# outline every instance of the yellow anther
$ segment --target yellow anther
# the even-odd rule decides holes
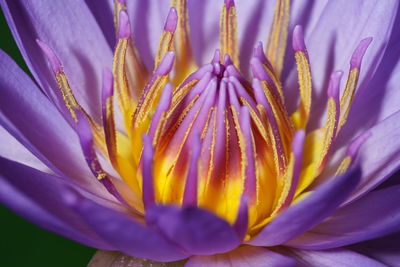
[[[335,176],[337,176],[345,173],[348,169],[352,161],[352,157],[348,156],[346,156],[341,162],[335,174]]]
[[[297,66],[299,87],[300,87],[300,97],[301,101],[298,110],[292,116],[295,125],[297,129],[303,129],[306,127],[309,117],[311,107],[312,91],[312,85],[310,67],[306,53],[302,51],[296,51],[295,56]]]
[[[104,140],[104,134],[101,128],[90,116],[83,108],[78,102],[75,97],[69,84],[67,77],[61,68],[60,70],[56,72],[55,76],[58,86],[60,89],[66,106],[75,122],[77,122],[77,116],[75,110],[81,110],[90,124],[93,134],[95,143],[100,150],[106,155],[106,151],[107,151]]]
[[[196,65],[193,58],[191,45],[190,41],[189,30],[189,23],[187,5],[187,0],[171,0],[171,6],[175,8],[177,12],[178,18],[177,28],[174,37],[174,45],[176,53],[176,61],[175,68],[176,72],[173,84],[176,85],[180,83],[185,77],[195,69]]]
[[[220,20],[220,42],[221,54],[222,58],[226,54],[230,56],[235,66],[239,67],[239,53],[237,35],[237,31],[236,10],[232,0],[229,1],[225,1],[223,5]]]
[[[287,35],[289,22],[290,12],[290,0],[277,0],[276,2],[272,27],[268,42],[267,50],[267,57],[271,63],[275,70],[275,72],[279,77],[283,67],[284,58],[287,40]]]
[[[346,85],[345,89],[340,100],[340,110],[341,112],[339,122],[339,131],[346,121],[350,110],[351,104],[353,100],[358,81],[359,75],[359,69],[357,68],[353,68],[355,69],[350,70],[348,79]]]
[[[329,97],[328,102],[328,107],[326,121],[325,125],[322,129],[323,133],[322,134],[322,140],[317,140],[321,142],[321,149],[319,154],[317,157],[318,163],[317,165],[319,169],[318,174],[324,167],[326,162],[326,158],[335,136],[337,123],[336,119],[338,110],[336,108],[336,103],[334,99]]]

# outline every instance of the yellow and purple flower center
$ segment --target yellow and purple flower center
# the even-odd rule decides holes
[[[225,0],[222,9],[220,23],[220,45],[210,62],[200,67],[196,66],[192,56],[189,36],[188,18],[185,0],[174,0],[166,21],[155,59],[155,68],[151,74],[143,64],[133,42],[125,1],[117,0],[115,4],[115,21],[117,36],[112,72],[105,70],[103,74],[102,103],[102,121],[95,121],[76,100],[60,62],[53,51],[44,42],[38,42],[51,64],[73,123],[76,127],[87,162],[96,178],[124,205],[137,214],[144,215],[148,206],[155,204],[169,204],[181,206],[198,206],[223,218],[234,225],[246,241],[253,236],[274,217],[290,205],[306,196],[308,188],[323,171],[328,162],[333,144],[348,116],[359,76],[361,61],[372,38],[362,40],[352,56],[348,78],[344,90],[340,90],[342,71],[333,72],[327,91],[326,122],[318,129],[309,132],[307,127],[312,109],[312,87],[310,63],[301,26],[295,26],[292,43],[297,67],[300,96],[298,108],[290,115],[286,107],[280,74],[282,70],[286,47],[289,16],[289,0],[277,0],[271,33],[265,53],[261,42],[255,45],[250,64],[253,79],[249,81],[241,74],[237,41],[236,10],[233,0]],[[353,161],[359,147],[370,134],[365,133],[350,144],[346,153],[336,168],[336,175],[345,172]],[[106,159],[118,174],[114,175],[104,169],[101,159]],[[117,120],[122,121],[122,127],[117,127]]]

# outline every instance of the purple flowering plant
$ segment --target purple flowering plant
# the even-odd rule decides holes
[[[187,0],[115,0],[99,1],[1,0],[0,4],[18,46],[33,77],[26,75],[6,53],[0,51],[0,203],[41,227],[100,250],[92,260],[91,266],[127,266],[131,264],[157,264],[169,266],[400,266],[400,182],[396,173],[400,166],[400,16],[398,0],[245,1]]]

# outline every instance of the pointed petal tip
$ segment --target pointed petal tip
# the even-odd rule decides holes
[[[261,60],[265,58],[266,57],[264,53],[263,47],[263,43],[260,41],[259,41],[254,45],[253,50],[253,56],[261,59]]]
[[[141,159],[142,163],[142,195],[143,203],[146,209],[155,203],[154,187],[153,174],[153,156],[154,152],[151,137],[147,134],[142,134],[143,146],[143,151]]]
[[[173,6],[170,10],[168,15],[164,26],[164,30],[172,33],[175,32],[177,26],[178,18],[177,12],[175,8]]]
[[[220,54],[220,49],[216,49],[214,53],[213,58],[211,63],[218,63],[220,62],[221,52]]]
[[[172,51],[168,51],[165,55],[162,60],[158,66],[156,70],[156,74],[161,75],[159,76],[166,75],[172,70],[172,69],[174,62],[175,57],[175,53]]]
[[[105,100],[109,97],[113,95],[113,75],[111,71],[107,68],[104,68],[102,71],[102,96],[103,100]]]
[[[121,10],[119,16],[119,21],[118,34],[118,38],[121,39],[127,39],[130,37],[131,33],[131,27],[128,15],[125,10]]]
[[[352,157],[350,158],[355,158],[360,148],[367,140],[369,138],[373,135],[372,134],[370,131],[366,131],[359,136],[354,139],[348,147],[347,150],[346,155]]]
[[[358,70],[361,66],[361,63],[367,49],[373,40],[373,38],[372,37],[368,37],[360,41],[360,42],[354,51],[350,62],[350,68],[353,69],[358,68]]]
[[[38,39],[36,39],[36,42],[42,51],[45,55],[48,61],[50,62],[51,66],[52,69],[54,73],[60,72],[62,68],[60,60],[58,58],[54,52],[53,49],[44,42]]]
[[[223,65],[228,66],[228,65],[232,65],[233,63],[229,55],[227,54],[224,55]]]
[[[244,240],[248,227],[248,206],[249,200],[248,198],[244,193],[241,197],[241,199],[239,207],[237,216],[233,226],[240,239],[240,240]]]
[[[306,52],[306,47],[304,39],[304,35],[302,26],[298,25],[296,25],[294,29],[293,34],[292,46],[295,52],[301,51],[302,52]]]
[[[292,143],[292,149],[294,153],[296,153],[303,150],[303,146],[305,138],[306,135],[304,130],[302,129],[297,131],[296,130]]]
[[[338,99],[340,90],[340,82],[343,75],[343,71],[339,70],[332,73],[328,87],[328,92],[327,90],[328,97],[335,98],[333,99]]]
[[[228,9],[235,6],[234,0],[224,0],[226,7],[226,9]]]

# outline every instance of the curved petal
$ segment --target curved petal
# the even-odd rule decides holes
[[[349,267],[353,266],[376,267],[382,267],[387,266],[368,257],[349,250],[341,249],[327,250],[323,251],[303,250],[294,249],[289,251],[289,255],[294,257],[301,263],[305,266],[314,267],[328,267],[345,266]]]
[[[297,266],[295,259],[289,257],[267,249],[259,247],[247,246],[242,246],[234,250],[225,254],[219,254],[207,256],[194,256],[189,259],[185,265],[185,267],[204,267],[208,266],[223,267],[233,267],[237,266],[246,267],[262,267],[266,266],[273,267],[288,267]]]
[[[397,11],[398,1],[392,0],[382,2],[377,0],[367,2],[360,0],[351,1],[341,0],[334,1],[329,1],[321,15],[314,29],[306,35],[307,46],[310,52],[310,58],[313,74],[313,80],[316,90],[321,90],[331,74],[335,70],[348,70],[351,56],[355,48],[361,40],[367,37],[373,37],[374,41],[368,49],[367,53],[363,59],[362,68],[364,70],[360,75],[359,83],[361,88],[365,78],[371,77],[382,57],[391,34]]]
[[[114,0],[93,1],[89,0],[84,0],[84,1],[95,19],[103,34],[109,46],[109,47],[113,48],[116,44],[116,32],[115,27],[113,22],[114,18]]]
[[[398,267],[400,266],[400,233],[390,235],[382,238],[371,240],[354,245],[350,247],[353,250],[358,252],[358,253],[366,255],[379,261],[389,266]]]
[[[328,1],[314,28],[305,30],[307,48],[309,52],[313,81],[313,110],[318,110],[317,115],[323,114],[325,92],[331,73],[336,70],[348,71],[351,56],[358,43],[363,39],[367,37],[375,38],[363,59],[358,87],[363,89],[374,74],[381,60],[389,41],[399,4],[397,0],[383,1],[375,0],[366,2],[361,0],[350,1],[342,0]],[[291,93],[297,86],[296,70],[293,70],[286,82],[286,89]],[[291,111],[295,103],[295,99],[289,103]],[[344,86],[345,78],[342,84],[342,89]]]
[[[392,175],[396,171],[400,168],[400,145],[397,145],[400,137],[399,127],[400,129],[400,110],[370,129],[371,135],[361,147],[359,153],[359,163],[363,174],[358,188],[348,201],[349,203],[362,196],[380,184]]]
[[[81,198],[77,196],[69,203],[91,227],[99,235],[110,244],[118,250],[128,255],[141,258],[146,258],[158,261],[175,261],[188,257],[178,247],[168,241],[157,232],[143,225],[132,217],[125,214],[98,204],[90,200]]]
[[[159,40],[163,31],[164,23],[169,11],[171,1],[167,1],[149,0],[145,1],[139,0],[134,0],[132,1],[127,1],[127,12],[131,21],[133,37],[137,48],[143,61],[149,70],[153,70],[154,64],[154,59],[157,51]]]
[[[400,103],[397,101],[400,97],[400,92],[398,86],[400,79],[400,29],[396,27],[393,32],[384,56],[376,72],[366,88],[360,91],[355,98],[353,103],[351,109],[346,125],[341,133],[341,137],[338,141],[338,145],[345,143],[361,132],[371,127],[375,124],[385,119],[400,109]],[[399,11],[394,25],[399,25],[400,21],[400,13]]]
[[[100,96],[101,74],[102,69],[112,65],[112,51],[91,12],[84,1],[75,0],[69,1],[50,1],[40,0],[36,1],[12,0],[2,0],[0,3],[17,44],[31,72],[42,89],[58,104],[59,108],[63,109],[65,105],[60,95],[52,73],[44,56],[36,43],[36,39],[40,39],[53,48],[62,62],[72,88],[80,104],[98,120],[100,116]],[[112,19],[109,23],[113,24]]]
[[[306,249],[322,249],[335,248],[383,236],[400,230],[400,186],[394,186],[382,190],[371,192],[362,198],[353,203],[346,206],[338,210],[330,217],[325,221],[302,235],[288,242],[287,245]]]
[[[318,187],[305,198],[284,211],[273,220],[254,238],[247,243],[260,246],[272,246],[279,245],[286,242],[316,225],[335,211],[339,205],[343,203],[357,185],[361,174],[359,169],[356,168],[347,172],[341,176],[330,179],[322,185]]]
[[[240,243],[239,237],[229,223],[211,213],[196,207],[187,207],[181,208],[173,206],[160,206],[152,205],[146,211],[146,220],[148,224],[156,226],[167,238],[181,247],[190,254],[205,255],[227,252],[237,247]]]
[[[91,175],[84,158],[79,143],[78,137],[49,100],[36,86],[30,78],[2,51],[0,51],[0,87],[1,91],[0,104],[0,124],[15,138],[35,156],[57,174],[63,174],[79,183],[83,187],[92,189],[97,195],[107,196],[109,195],[98,182],[96,178]]]
[[[11,135],[0,125],[0,138],[1,142],[0,157],[6,158],[39,170],[46,173],[53,173],[47,166],[36,157],[25,147],[20,143]]]
[[[23,165],[0,157],[0,203],[9,208],[26,219],[44,228],[81,243],[91,246],[104,249],[110,249],[112,248],[97,236],[79,217],[66,203],[67,196],[74,189],[59,178],[39,171]]]

